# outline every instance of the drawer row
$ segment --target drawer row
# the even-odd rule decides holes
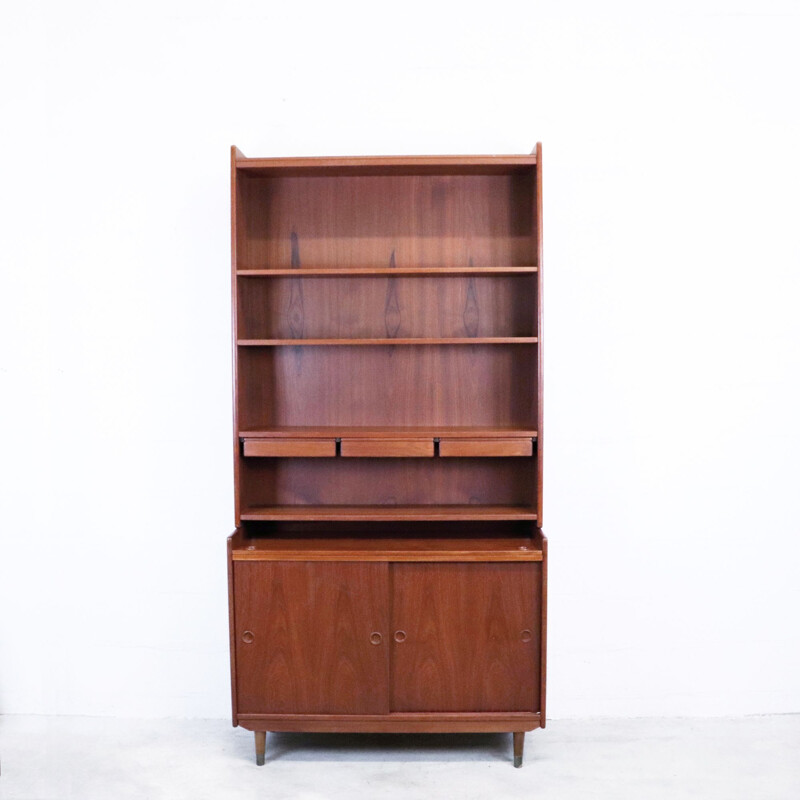
[[[293,439],[243,439],[243,455],[249,457],[376,457],[468,457],[531,457],[533,452],[533,440],[529,438],[488,438],[484,439],[440,438],[429,438],[380,439],[347,438]]]

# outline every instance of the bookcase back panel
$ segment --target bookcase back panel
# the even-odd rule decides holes
[[[510,277],[415,277],[247,278],[247,290],[239,293],[239,339],[366,338],[536,336],[534,315],[536,278],[533,274]]]
[[[298,346],[239,348],[239,422],[241,430],[288,426],[496,426],[536,428],[536,344],[491,344],[475,345]]]
[[[440,266],[535,265],[534,171],[519,174],[491,175],[340,176],[336,177],[241,177],[238,182],[237,249],[237,268],[339,267]]]
[[[321,459],[278,458],[245,460],[241,474],[244,506],[319,505],[532,505],[531,487],[535,482],[536,460],[532,458],[514,459],[421,459],[407,458]]]

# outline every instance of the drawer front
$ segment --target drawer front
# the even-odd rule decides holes
[[[334,457],[336,453],[336,444],[334,439],[244,439],[244,456],[250,457]]]
[[[346,457],[434,457],[434,446],[433,439],[379,440],[351,439],[342,438],[341,443],[341,456]]]
[[[476,456],[509,457],[532,456],[532,440],[528,438],[509,438],[507,439],[441,439],[439,446],[439,454],[443,457],[461,457]]]

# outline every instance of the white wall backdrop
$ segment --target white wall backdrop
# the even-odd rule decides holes
[[[529,152],[539,138],[544,144],[546,328],[546,532],[551,538],[549,714],[553,717],[601,715],[716,715],[800,711],[800,522],[800,313],[800,105],[800,21],[791,2],[669,2],[658,15],[642,16],[640,4],[603,4],[609,15],[596,16],[590,3],[306,3],[150,1],[126,4],[46,0],[4,7],[0,36],[2,207],[0,315],[0,444],[0,713],[226,717],[229,713],[225,540],[232,527],[229,265],[229,146],[235,142],[248,156]]]

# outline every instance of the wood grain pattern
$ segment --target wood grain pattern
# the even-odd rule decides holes
[[[540,654],[538,637],[523,641],[522,631],[539,631],[541,571],[538,564],[425,564],[405,563],[392,565],[392,629],[406,632],[405,641],[392,643],[392,710],[441,712],[472,711],[538,711],[539,686],[536,680]]]
[[[434,443],[432,438],[427,439],[361,439],[341,438],[341,456],[346,457],[434,457]]]
[[[305,315],[303,297],[303,284],[301,280],[293,277],[290,281],[290,294],[287,315],[290,335],[290,339],[302,339],[304,334]],[[300,269],[299,240],[296,232],[292,231],[290,236],[291,248],[291,269],[296,270]]]
[[[291,269],[290,234],[296,232],[305,262],[312,267],[365,268],[387,265],[393,250],[398,267],[468,267],[470,257],[475,265],[536,266],[532,214],[534,186],[532,170],[514,174],[389,175],[366,177],[256,177],[239,167],[238,173],[243,195],[239,218],[238,269]]]
[[[515,457],[532,456],[533,446],[531,438],[497,438],[495,439],[441,439],[439,446],[439,456],[444,457]]]
[[[243,443],[243,452],[245,457],[336,457],[336,443],[334,439],[245,439]]]
[[[373,645],[369,639],[374,632],[388,633],[388,565],[377,563],[263,562],[234,563],[239,712],[244,713],[388,714],[388,643]],[[249,631],[254,639],[248,644],[242,638]]]
[[[470,277],[467,282],[466,300],[463,315],[464,329],[468,337],[477,337],[480,329],[480,312],[476,288],[475,277]]]
[[[305,347],[302,360],[298,360],[293,347],[239,348],[239,419],[242,429],[265,429],[284,426],[470,426],[534,428],[535,345],[495,345],[471,344],[455,347],[431,345],[420,347],[374,346],[370,347]]]
[[[396,338],[400,329],[401,321],[401,315],[397,292],[397,278],[393,276],[387,279],[386,295],[384,309],[384,321],[387,338]],[[395,249],[391,253],[389,264],[390,271],[396,269]],[[364,296],[362,292],[359,296]]]

